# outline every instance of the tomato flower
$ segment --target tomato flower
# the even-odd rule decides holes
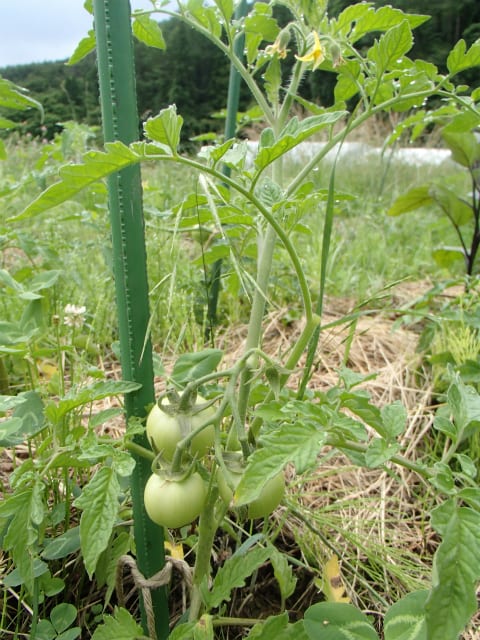
[[[322,63],[325,58],[323,49],[320,42],[319,37],[316,31],[313,32],[314,40],[314,44],[312,49],[308,53],[303,56],[296,56],[297,60],[304,62],[313,62],[312,70],[316,70],[318,66]]]
[[[287,47],[289,43],[290,39],[290,28],[286,26],[279,34],[273,44],[269,45],[265,48],[265,54],[271,56],[277,55],[280,59],[286,59],[288,51]]]

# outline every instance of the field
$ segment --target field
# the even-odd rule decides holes
[[[342,452],[326,443],[315,462],[300,476],[291,464],[286,467],[287,493],[281,504],[263,524],[227,517],[215,536],[212,560],[214,572],[246,541],[261,537],[276,546],[289,561],[292,589],[277,584],[280,568],[261,565],[243,588],[238,585],[223,605],[222,615],[232,620],[221,637],[244,638],[241,626],[246,618],[257,622],[286,606],[292,621],[299,619],[310,605],[325,598],[325,568],[337,555],[341,560],[341,586],[336,600],[346,597],[380,627],[387,607],[414,590],[429,589],[433,557],[441,540],[428,519],[450,477],[446,472],[433,484],[416,472],[423,465],[445,465],[450,439],[434,425],[447,401],[446,392],[453,379],[461,390],[478,383],[478,304],[476,279],[471,280],[466,290],[462,262],[440,267],[432,255],[439,245],[454,245],[455,237],[448,219],[431,206],[398,218],[386,215],[396,198],[413,186],[437,180],[463,185],[463,173],[451,162],[415,164],[387,155],[344,154],[336,166],[334,214],[320,337],[308,386],[313,398],[339,390],[340,380],[352,379],[375,406],[405,407],[406,424],[397,441],[405,464],[399,468],[388,455],[384,463],[359,466],[354,450]],[[126,489],[121,494],[114,534],[91,580],[85,572],[78,539],[79,505],[72,503],[103,460],[95,448],[123,439],[125,430],[121,399],[122,386],[108,388],[109,382],[121,380],[106,187],[101,181],[71,200],[37,217],[15,223],[2,222],[0,289],[1,392],[4,410],[0,479],[5,498],[38,473],[49,513],[34,521],[36,563],[33,567],[33,596],[19,570],[18,551],[6,532],[0,564],[4,586],[1,626],[4,637],[27,637],[34,618],[49,638],[47,626],[66,633],[75,618],[84,638],[91,636],[103,610],[111,613],[119,597],[114,588],[114,568],[119,556],[131,549],[131,507]],[[178,205],[189,193],[201,190],[197,175],[183,167],[146,164],[142,171],[151,313],[149,328],[154,349],[157,394],[165,389],[165,371],[170,375],[178,357],[207,348],[223,350],[222,369],[230,368],[243,354],[254,275],[255,240],[249,227],[224,236],[215,224],[195,224],[195,211],[184,224]],[[1,166],[3,221],[16,215],[56,178],[59,165],[78,160],[95,142],[95,133],[83,126],[71,124],[52,144],[11,138],[7,159]],[[263,323],[263,352],[273,360],[282,362],[304,327],[298,285],[283,247],[276,248]],[[312,293],[318,291],[326,201],[321,197],[288,214],[284,223],[301,260]],[[216,325],[209,324],[206,309],[206,282],[218,247],[229,246],[224,265]],[[451,469],[475,487],[479,443],[477,431],[464,442]],[[170,541],[191,565],[196,543],[196,527],[184,527]],[[26,396],[31,419],[24,436],[15,431],[11,419],[24,417],[7,398]],[[178,620],[185,605],[185,583],[176,581],[170,592],[171,622]],[[327,191],[332,165],[326,162],[312,175],[317,192]],[[296,389],[305,361],[303,357],[289,380],[289,388]],[[65,553],[51,544],[71,532]],[[475,619],[462,638],[479,638]],[[67,621],[54,627],[55,605]],[[137,615],[136,589],[126,607]],[[100,391],[81,400],[82,390],[95,388]],[[285,171],[296,172],[295,159],[288,160]]]

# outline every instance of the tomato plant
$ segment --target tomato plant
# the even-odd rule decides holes
[[[285,490],[285,479],[282,471],[266,482],[258,498],[249,503],[247,513],[249,519],[261,518],[269,515],[280,503],[283,498]],[[228,481],[225,474],[220,468],[217,474],[217,480],[220,496],[227,505],[231,504],[233,497],[233,492],[230,483],[234,486],[238,486],[244,472],[239,469],[227,469],[229,476]]]
[[[170,478],[162,474],[153,473],[146,484],[144,494],[144,502],[146,511],[152,521],[161,526],[168,528],[179,528],[190,523],[199,516],[204,506],[206,495],[206,486],[200,475],[196,472],[184,477]]]
[[[151,410],[147,418],[146,429],[147,436],[153,449],[161,453],[165,459],[172,460],[177,444],[184,438],[201,426],[204,422],[215,414],[213,406],[198,410],[198,406],[206,401],[199,396],[196,407],[190,412],[167,413],[157,403]],[[214,438],[214,427],[212,423],[203,429],[191,440],[190,449],[193,456],[203,457],[209,448],[213,446]],[[165,397],[162,401],[163,406],[167,407],[169,403]]]

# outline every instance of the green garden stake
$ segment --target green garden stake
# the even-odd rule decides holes
[[[132,416],[145,417],[145,407],[155,401],[151,342],[146,339],[149,318],[148,287],[140,167],[136,165],[112,175],[108,181],[109,203],[112,232],[113,253],[122,371],[123,379],[140,383],[142,387],[136,392],[126,395],[125,402],[127,419]],[[118,141],[129,144],[139,139],[139,121],[137,113],[130,0],[93,0],[103,127],[105,142]],[[162,530],[147,517],[143,504],[143,488],[151,472],[150,462],[134,454],[136,465],[131,481],[137,565],[144,577],[150,577],[164,566],[164,543]],[[152,590],[154,628],[158,640],[164,640],[169,635],[169,617],[165,587]],[[152,634],[151,618],[142,606],[142,621],[145,632]],[[145,436],[137,439],[138,444],[149,447]]]
[[[236,131],[236,123],[239,101],[241,77],[234,65],[231,62],[230,69],[227,103],[227,110],[224,135],[226,141],[234,136]],[[208,302],[207,315],[208,325],[207,338],[213,334],[213,328],[216,322],[218,299],[220,291],[222,261],[221,259],[214,262],[210,279],[210,285],[208,293]],[[235,11],[235,19],[238,20],[245,16],[247,12],[247,0],[240,0]],[[245,40],[244,33],[236,39],[234,46],[234,52],[237,57],[242,57]],[[230,175],[230,167],[224,166],[223,171],[225,175]]]

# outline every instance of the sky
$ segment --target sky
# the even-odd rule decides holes
[[[35,62],[62,60],[70,57],[79,41],[85,36],[92,27],[92,17],[83,7],[84,0],[0,0],[0,68],[7,66]],[[132,10],[152,8],[150,0],[130,0]]]

